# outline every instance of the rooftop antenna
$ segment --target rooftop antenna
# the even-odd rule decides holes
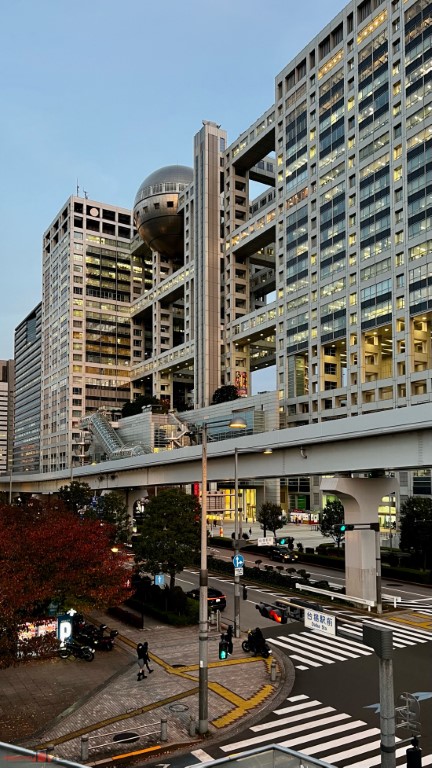
[[[80,186],[79,188],[78,177],[77,179],[76,192],[77,196],[79,196]]]
[[[87,201],[88,198],[88,194],[87,191],[83,189],[84,197]]]

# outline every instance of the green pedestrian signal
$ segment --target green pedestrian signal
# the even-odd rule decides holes
[[[226,640],[220,640],[219,645],[219,660],[226,660],[228,657],[228,644]]]

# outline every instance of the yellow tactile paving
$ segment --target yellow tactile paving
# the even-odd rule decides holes
[[[416,628],[428,630],[432,630],[432,617],[422,613],[416,612],[417,613],[398,615],[394,615],[388,618],[389,621],[406,625]]]

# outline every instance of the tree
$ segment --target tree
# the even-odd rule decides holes
[[[421,563],[423,570],[432,567],[432,499],[414,496],[407,499],[402,503],[400,510],[400,549],[403,551],[412,551]]]
[[[233,385],[225,385],[215,390],[212,400],[212,404],[218,404],[235,400],[239,398],[238,389]]]
[[[260,524],[265,536],[267,529],[273,532],[275,539],[276,537],[276,531],[283,527],[282,516],[282,509],[280,505],[270,502],[264,502],[259,509],[257,513],[257,520]]]
[[[142,515],[142,524],[140,530],[140,537],[136,544],[136,551],[137,557],[145,561],[147,569],[154,574],[161,571],[170,575],[170,589],[175,587],[175,575],[183,570],[186,565],[190,564],[195,553],[199,552],[200,540],[200,523],[201,507],[197,498],[178,489],[174,488],[159,493],[145,505]]]
[[[321,514],[318,529],[323,536],[332,538],[339,548],[342,540],[344,538],[338,527],[344,522],[344,508],[339,499],[333,499],[335,500],[328,501]]]
[[[167,410],[165,405],[157,398],[151,395],[140,395],[134,400],[130,402],[125,402],[123,406],[121,411],[122,417],[126,417],[141,414],[143,407],[150,405],[161,406],[165,410]]]
[[[102,496],[98,497],[97,504],[95,512],[99,520],[112,525],[114,529],[114,543],[129,541],[131,531],[129,514],[125,500],[122,494],[116,491],[113,491]]]
[[[9,664],[16,656],[18,628],[24,621],[46,616],[48,605],[52,602],[57,603],[62,610],[112,606],[124,601],[131,591],[126,587],[127,574],[125,570],[126,556],[111,551],[110,526],[101,526],[99,521],[83,519],[63,506],[56,498],[44,501],[37,500],[22,507],[18,516],[16,507],[5,505],[0,507],[0,539],[2,543],[0,550],[0,667],[4,661]]]
[[[84,509],[91,504],[93,496],[93,491],[87,483],[78,481],[72,481],[69,485],[61,486],[58,492],[58,496],[64,503],[67,509],[73,512],[77,513]]]

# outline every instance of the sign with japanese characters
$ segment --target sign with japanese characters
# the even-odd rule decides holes
[[[330,614],[319,612],[313,609],[305,609],[304,614],[304,623],[305,627],[316,630],[324,634],[331,635],[336,635],[336,617]]]

